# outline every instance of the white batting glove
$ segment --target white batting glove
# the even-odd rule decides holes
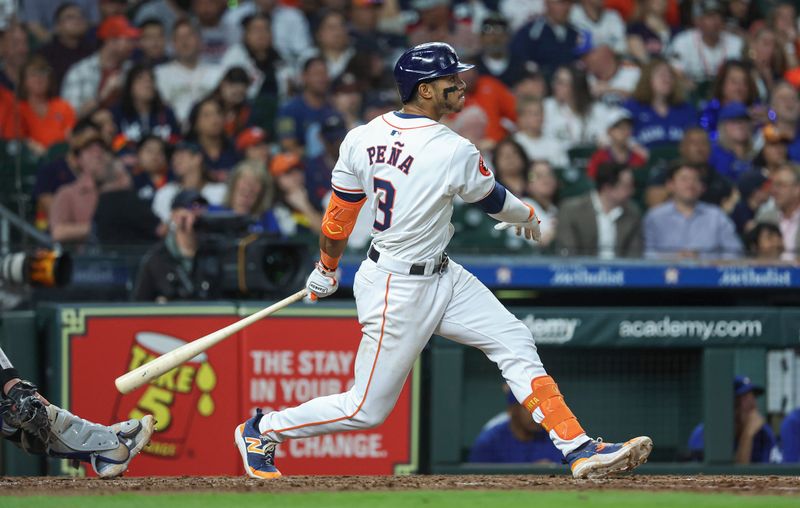
[[[338,288],[338,281],[335,276],[335,271],[329,271],[324,268],[320,262],[316,262],[314,269],[309,276],[306,283],[306,287],[309,293],[309,297],[312,301],[332,295]]]
[[[516,229],[516,235],[521,237],[524,233],[524,237],[529,240],[533,240],[539,242],[541,239],[540,221],[534,213],[530,221],[516,223],[500,222],[494,226],[495,229],[501,231],[509,229],[513,227]]]

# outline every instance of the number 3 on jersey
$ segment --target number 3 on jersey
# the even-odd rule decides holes
[[[384,231],[391,226],[392,217],[392,213],[395,197],[395,189],[390,181],[374,177],[374,190],[376,198],[378,212],[379,210],[383,215],[382,219],[377,212],[373,226],[376,231]]]

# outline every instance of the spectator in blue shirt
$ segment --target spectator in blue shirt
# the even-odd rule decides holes
[[[666,60],[656,56],[644,69],[632,97],[622,105],[632,113],[635,141],[649,149],[662,146],[678,144],[683,137],[685,130],[697,124],[697,113],[694,107],[685,100],[676,72]]]
[[[745,376],[737,375],[734,380],[734,394],[735,398],[734,419],[734,430],[735,442],[733,443],[735,455],[735,464],[766,463],[778,461],[779,454],[776,446],[777,442],[773,432],[763,416],[758,410],[756,396],[765,393],[763,388],[753,384],[749,378]],[[702,461],[704,452],[704,424],[700,423],[693,431],[689,440],[688,445],[693,459]]]
[[[199,102],[193,107],[189,116],[189,129],[185,140],[198,144],[202,151],[206,165],[209,169],[214,181],[225,181],[235,165],[239,161],[239,157],[231,141],[227,136],[224,129],[224,120],[222,106],[218,100],[213,97],[207,97]]]
[[[767,177],[759,170],[754,170],[743,174],[738,181],[737,185],[739,192],[739,199],[730,215],[735,224],[739,234],[743,235],[751,230],[755,225],[755,217],[758,210],[769,200],[770,196],[768,181]]]
[[[135,145],[149,135],[155,135],[167,142],[175,142],[181,133],[173,110],[164,104],[156,87],[154,71],[151,67],[144,65],[137,65],[130,70],[126,78],[120,104],[112,110],[113,117],[119,133],[125,136],[126,141]]]
[[[723,107],[719,112],[718,125],[718,136],[712,145],[712,150],[709,162],[719,174],[734,182],[738,181],[741,175],[753,169],[752,158],[752,131],[751,118],[745,105],[738,102],[732,102]]]
[[[324,210],[323,201],[330,190],[331,174],[338,158],[340,146],[348,131],[341,116],[335,115],[327,118],[321,127],[320,134],[325,150],[317,157],[305,160],[305,182],[309,199],[318,210]]]
[[[702,169],[679,160],[668,170],[667,187],[673,199],[651,209],[647,214],[644,221],[645,255],[651,258],[671,257],[695,259],[733,259],[741,256],[743,248],[733,222],[720,207],[699,201],[704,189],[702,178]]]
[[[580,32],[568,22],[570,10],[573,2],[569,0],[546,0],[545,5],[545,14],[524,25],[516,32],[511,41],[511,59],[524,65],[531,62],[545,75],[548,81],[558,67],[568,65],[578,58],[577,48],[585,46],[583,39],[589,36],[584,33]]]
[[[304,88],[302,94],[287,102],[279,111],[277,122],[277,132],[283,151],[293,152],[300,156],[312,158],[322,153],[323,147],[318,135],[322,122],[327,118],[336,114],[335,110],[329,102],[327,95],[330,82],[325,60],[320,57],[313,57],[308,59],[303,67],[302,77]]]
[[[736,102],[744,104],[748,108],[757,109],[758,92],[756,84],[746,64],[738,60],[728,60],[723,64],[718,73],[712,89],[712,96],[701,113],[699,121],[700,125],[708,132],[711,139],[716,141],[717,135],[718,119],[721,109],[728,104]]]
[[[788,463],[800,462],[800,408],[797,408],[786,416],[781,426],[781,431],[780,435],[782,444],[783,462]]]
[[[470,452],[469,462],[488,463],[561,463],[563,458],[561,452],[554,446],[547,433],[539,424],[535,423],[530,412],[516,400],[511,391],[507,389],[507,414],[496,417],[488,422],[476,439]]]

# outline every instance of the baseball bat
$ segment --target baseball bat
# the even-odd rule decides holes
[[[120,393],[126,394],[178,366],[253,323],[276,312],[306,296],[308,290],[304,289],[272,305],[223,328],[179,347],[156,358],[117,378],[114,383]]]

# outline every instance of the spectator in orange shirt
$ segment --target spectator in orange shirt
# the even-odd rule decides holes
[[[0,138],[5,139],[9,138],[13,132],[15,103],[15,99],[13,93],[3,86],[0,86]]]
[[[19,133],[21,137],[26,139],[31,150],[38,154],[43,154],[51,145],[65,141],[76,120],[74,111],[70,104],[56,95],[52,70],[46,60],[41,56],[35,55],[22,67],[21,74],[19,96]]]
[[[479,75],[476,68],[460,74],[466,85],[465,111],[472,106],[477,106],[485,113],[487,122],[483,139],[476,143],[480,150],[491,150],[501,140],[508,136],[517,120],[516,99],[511,91],[499,79],[486,75]]]

